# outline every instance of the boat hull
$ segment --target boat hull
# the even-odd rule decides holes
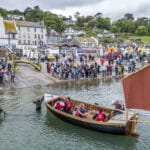
[[[115,123],[115,125],[109,124],[111,125],[107,124],[102,124],[104,123],[100,124],[87,122],[72,117],[69,117],[69,115],[63,115],[61,114],[65,112],[59,113],[59,112],[54,110],[47,106],[47,110],[50,111],[53,115],[62,120],[70,123],[73,124],[77,125],[81,127],[87,128],[89,129],[98,131],[107,133],[111,134],[124,135],[126,134],[126,126],[119,126],[118,124],[118,127]]]

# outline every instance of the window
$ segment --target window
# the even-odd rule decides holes
[[[35,38],[37,38],[37,35],[35,33]]]
[[[30,27],[29,26],[27,30],[30,31]]]
[[[43,33],[43,28],[41,28],[41,32]]]
[[[19,39],[18,44],[21,44],[21,40],[20,41]]]
[[[15,39],[16,35],[15,37],[15,34],[12,34],[12,39]]]
[[[28,44],[30,45],[30,40],[28,40]]]
[[[36,28],[34,28],[34,32],[36,32]]]

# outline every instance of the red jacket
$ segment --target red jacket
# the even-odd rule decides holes
[[[105,117],[104,118],[104,113],[100,113],[100,112],[97,114],[96,121],[104,121]]]
[[[67,101],[65,107],[66,110],[70,110],[72,107],[72,102],[71,101]]]
[[[62,110],[63,108],[63,107],[59,101],[57,101],[56,104],[55,108],[59,110]]]

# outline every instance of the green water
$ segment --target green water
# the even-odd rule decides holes
[[[124,99],[122,89],[121,83],[114,80],[105,82],[81,83],[70,83],[61,85],[61,84],[50,87],[35,87],[23,89],[19,89],[12,91],[0,92],[0,106],[6,110],[7,114],[4,120],[0,120],[0,150],[65,150],[117,150],[150,150],[150,130],[149,124],[138,124],[137,129],[140,134],[140,138],[134,138],[130,136],[124,136],[112,135],[89,130],[64,122],[58,119],[51,114],[47,113],[45,105],[43,104],[41,113],[37,113],[35,110],[35,106],[32,102],[36,96],[41,95],[45,92],[60,95],[70,96],[74,98],[81,99],[92,103],[96,102],[107,106],[111,106],[111,101],[117,99]],[[149,119],[150,112],[140,111],[141,117],[143,119]]]

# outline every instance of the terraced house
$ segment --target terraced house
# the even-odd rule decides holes
[[[17,28],[14,20],[3,20],[3,17],[0,16],[0,46],[2,47],[6,47],[11,49],[19,47],[18,46],[18,41],[17,32]]]
[[[27,54],[25,53],[30,50],[40,48],[38,49],[43,49],[47,44],[47,35],[46,26],[45,26],[43,21],[39,22],[35,22],[19,21],[17,19],[16,23],[18,34],[18,48],[22,49],[23,50],[23,54]]]

